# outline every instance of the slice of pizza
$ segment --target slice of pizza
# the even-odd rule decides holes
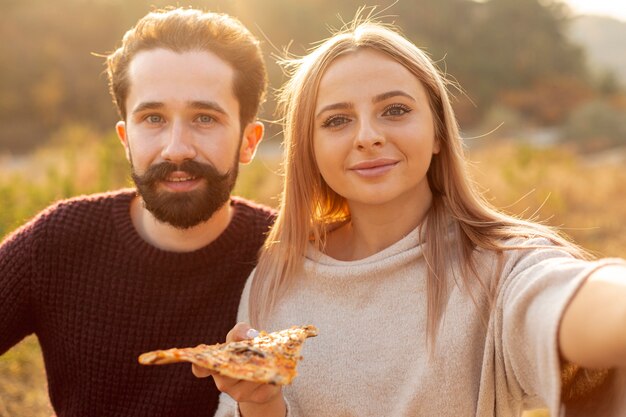
[[[180,362],[190,362],[228,377],[260,383],[267,383],[281,385],[288,385],[297,374],[296,369],[297,362],[301,359],[300,353],[304,340],[309,337],[317,336],[318,332],[316,327],[312,325],[294,326],[288,329],[270,333],[261,331],[258,337],[241,341],[211,345],[199,345],[195,347],[177,348],[147,352],[140,355],[138,359],[140,364],[149,365],[156,365]]]

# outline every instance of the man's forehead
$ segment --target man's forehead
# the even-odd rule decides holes
[[[231,78],[234,76],[234,70],[230,64],[212,52],[207,50],[200,50],[176,51],[166,48],[155,48],[142,50],[136,53],[129,63],[129,73],[135,73],[145,71],[154,71],[158,72],[162,71],[180,69],[186,72],[193,72],[195,68],[199,71],[207,71]]]
[[[166,103],[175,101],[180,104],[189,103],[197,107],[208,106],[212,103],[223,109],[225,113],[238,110],[239,104],[233,90],[234,72],[230,65],[213,53],[206,51],[193,51],[177,52],[162,48],[144,50],[137,54],[130,63],[129,72],[129,92],[128,99],[132,102],[131,106],[137,106],[139,102],[146,103]]]

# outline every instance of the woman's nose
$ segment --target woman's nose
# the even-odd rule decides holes
[[[358,125],[358,130],[355,139],[355,146],[359,149],[367,149],[372,147],[381,146],[385,144],[385,138],[383,133],[376,127],[375,123],[369,120],[361,120]]]

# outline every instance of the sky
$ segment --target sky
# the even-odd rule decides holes
[[[622,0],[562,0],[570,6],[576,14],[591,14],[602,15],[612,17],[626,22],[626,1]]]

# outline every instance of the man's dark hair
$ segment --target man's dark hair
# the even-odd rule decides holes
[[[258,39],[241,23],[229,15],[202,11],[193,9],[177,8],[152,12],[139,20],[137,24],[124,35],[121,46],[107,57],[107,70],[110,91],[122,119],[127,120],[126,99],[130,88],[128,76],[129,64],[138,52],[159,48],[165,48],[176,52],[199,51],[209,51],[227,62],[234,70],[233,90],[240,107],[240,121],[242,129],[256,117],[261,103],[264,99],[267,85],[267,73]]]

